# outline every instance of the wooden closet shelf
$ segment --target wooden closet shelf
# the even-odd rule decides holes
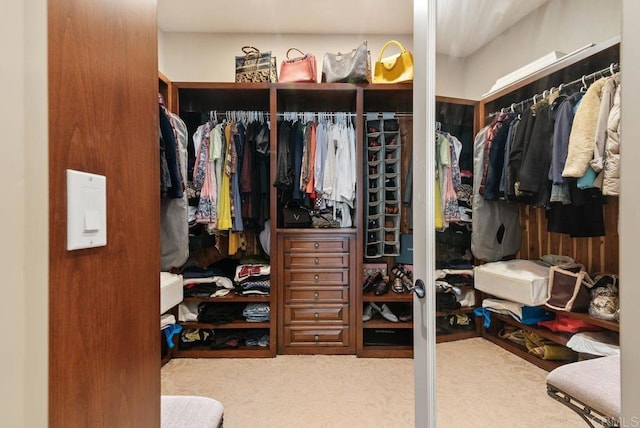
[[[475,308],[476,307],[462,307],[462,308],[450,311],[436,311],[436,316],[438,317],[463,314],[468,314],[472,313]]]
[[[359,357],[368,358],[413,358],[413,346],[395,346],[373,345],[364,345],[358,355]]]
[[[554,361],[541,359],[529,353],[526,348],[504,339],[490,335],[482,335],[485,339],[490,341],[508,351],[547,371],[550,371],[568,362],[565,361]]]
[[[393,322],[382,319],[375,318],[369,321],[363,323],[363,329],[377,329],[384,328],[405,329],[409,329],[413,328],[413,321],[403,322],[401,321],[397,322]]]
[[[557,310],[545,307],[545,309],[555,312],[557,314],[564,315],[573,318],[579,319],[594,325],[613,331],[619,332],[619,323],[615,321],[604,320],[593,317],[587,313],[569,312]]]
[[[372,292],[368,292],[363,295],[363,302],[413,302],[413,294],[405,293],[398,293],[390,292],[386,294],[381,296],[377,296]]]
[[[565,346],[573,334],[571,333],[557,333],[550,330],[544,327],[540,327],[533,325],[526,325],[521,323],[509,316],[495,313],[491,313],[491,317],[502,321],[506,323],[535,333],[539,336],[543,337],[561,345]]]
[[[208,323],[194,322],[182,322],[180,323],[183,327],[188,328],[213,329],[266,329],[270,328],[270,322],[247,322],[243,320],[235,320],[230,323],[216,325]]]
[[[473,330],[456,331],[449,334],[440,334],[436,335],[436,343],[443,343],[447,342],[467,339],[481,336],[480,333],[475,329]]]
[[[245,296],[231,294],[221,297],[185,297],[182,302],[209,302],[237,303],[264,302],[270,302],[270,296]]]

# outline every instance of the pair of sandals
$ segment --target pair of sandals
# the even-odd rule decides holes
[[[398,265],[392,268],[392,272],[396,279],[394,282],[393,291],[397,293],[402,293],[409,292],[413,285],[412,273],[407,270],[402,265]]]

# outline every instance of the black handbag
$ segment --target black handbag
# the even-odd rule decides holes
[[[312,222],[310,214],[308,210],[300,205],[298,200],[293,199],[288,202],[282,207],[283,221],[284,228],[307,228],[311,226]]]

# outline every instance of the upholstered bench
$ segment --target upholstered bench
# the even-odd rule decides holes
[[[606,427],[617,427],[620,419],[621,411],[620,362],[620,355],[615,355],[571,363],[559,367],[551,371],[547,377],[547,389],[549,396],[566,405],[577,413],[592,427],[594,422]]]
[[[194,396],[161,396],[161,428],[217,428],[222,427],[224,407],[217,401],[211,398]]]

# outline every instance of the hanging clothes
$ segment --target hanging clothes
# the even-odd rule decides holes
[[[594,154],[594,146],[596,139],[596,129],[598,125],[598,119],[603,91],[607,78],[602,78],[593,83],[587,90],[576,113],[571,132],[567,158],[563,172],[563,177],[578,178],[582,177],[586,171]]]
[[[615,92],[613,105],[608,118],[607,127],[607,138],[605,146],[605,154],[602,193],[606,195],[618,196],[620,192],[620,85],[619,83]]]
[[[186,192],[179,198],[161,198],[160,230],[161,252],[161,270],[166,271],[182,266],[187,260],[189,255],[188,201]],[[187,177],[187,161],[188,157],[187,144],[188,136],[186,124],[175,114],[165,111],[175,135],[178,151],[179,169],[181,177]]]
[[[471,251],[476,258],[486,261],[497,261],[516,254],[520,250],[521,240],[521,231],[519,221],[519,213],[517,204],[503,201],[489,201],[484,199],[479,192],[482,182],[482,175],[478,173],[473,176],[473,211],[472,220]],[[485,146],[490,125],[478,132],[474,141],[474,171],[483,171],[485,153],[488,153]]]
[[[176,135],[168,116],[168,112],[164,106],[159,105],[159,119],[160,133],[164,147],[164,158],[166,161],[166,171],[162,173],[164,178],[162,181],[166,188],[166,196],[172,198],[182,198],[184,187],[184,182],[183,177],[180,171],[180,166],[179,149]],[[165,163],[160,166],[165,169]],[[168,175],[169,181],[165,180]]]

